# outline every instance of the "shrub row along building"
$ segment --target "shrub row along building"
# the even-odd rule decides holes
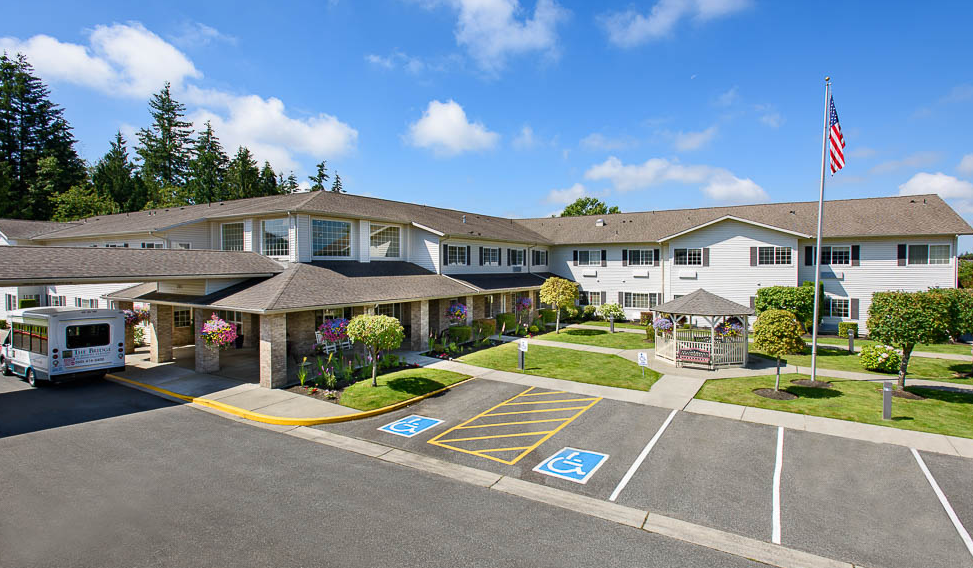
[[[453,301],[468,305],[470,320],[512,311],[518,297],[529,296],[536,308],[543,279],[555,274],[579,282],[582,304],[620,303],[631,319],[657,305],[702,288],[743,305],[751,305],[759,287],[800,284],[814,279],[816,202],[803,202],[626,213],[584,217],[511,219],[346,194],[310,192],[96,217],[70,223],[0,220],[0,255],[0,277],[5,311],[16,308],[20,299],[31,298],[46,306],[127,307],[137,302],[150,304],[152,359],[171,360],[173,345],[193,344],[203,321],[213,312],[239,325],[245,346],[259,347],[261,384],[272,388],[287,383],[289,368],[313,347],[316,327],[326,318],[378,313],[398,317],[407,330],[407,347],[422,349],[430,335],[447,327],[446,310]],[[822,327],[836,327],[839,321],[856,321],[863,330],[873,292],[892,289],[911,290],[956,286],[958,236],[973,234],[973,228],[936,195],[826,201],[821,262],[826,300]],[[197,371],[215,371],[219,355],[210,349],[196,349]]]

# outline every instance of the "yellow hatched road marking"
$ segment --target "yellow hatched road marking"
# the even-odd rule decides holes
[[[471,437],[444,439],[439,440],[439,442],[454,442],[475,440],[488,439],[503,438],[536,435],[541,435],[550,433],[550,431],[542,431],[538,432],[527,432],[523,433],[501,434]]]
[[[514,402],[506,403],[505,406],[520,405],[528,405],[549,404],[567,402],[576,402],[596,400],[596,397],[590,397],[588,398],[562,399],[554,400],[529,401],[527,402]]]
[[[507,412],[486,414],[482,414],[478,417],[515,415],[522,414],[552,412],[568,410],[576,410],[586,408],[586,406],[577,406],[573,407],[566,407],[550,409],[525,410],[523,411]]]
[[[477,453],[492,452],[508,451],[517,450],[522,450],[530,448],[530,446],[522,446],[520,447],[509,447],[488,449],[478,450]],[[485,455],[480,457],[486,457]]]
[[[525,394],[521,394],[514,398],[524,397],[529,396],[537,396],[557,394],[563,394],[567,391],[545,391],[547,392],[542,392]]]
[[[552,419],[545,419],[525,421],[510,422],[494,423],[477,425],[467,426],[457,426],[454,430],[465,429],[471,429],[491,427],[524,424],[531,424],[549,422],[555,422],[563,420],[563,418],[556,418]]]

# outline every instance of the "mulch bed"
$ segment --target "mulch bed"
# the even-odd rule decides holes
[[[424,356],[445,360],[454,360],[465,355],[473,353],[482,350],[498,346],[503,344],[503,342],[491,340],[482,345],[465,344],[461,346],[458,352],[451,354],[447,352],[435,351],[427,351],[420,354]]]
[[[298,385],[291,386],[284,389],[286,391],[333,403],[339,403],[341,395],[345,388],[359,381],[371,378],[370,374],[366,377],[355,378],[348,381],[338,381],[335,391],[317,387],[309,377],[304,386]],[[418,368],[418,365],[401,365],[392,368],[384,369],[380,369],[378,376],[403,370]]]
[[[911,400],[924,400],[927,398],[909,391],[896,388],[893,388],[892,393],[893,398],[901,398]],[[882,387],[876,390],[882,391]]]
[[[826,388],[828,389],[833,388],[833,385],[829,382],[820,381],[816,380],[801,379],[799,380],[792,380],[791,384],[804,387],[817,388]]]
[[[777,400],[793,400],[799,398],[794,394],[783,390],[777,391],[770,388],[762,388],[758,389],[755,389],[751,392],[765,398]]]

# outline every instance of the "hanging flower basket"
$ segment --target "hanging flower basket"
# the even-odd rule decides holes
[[[716,326],[715,331],[716,336],[722,339],[726,339],[740,336],[743,332],[743,325],[735,323],[730,324],[723,322]]]
[[[127,309],[123,311],[125,319],[125,323],[127,327],[133,327],[149,320],[149,316],[148,310],[142,309],[133,309],[131,310]]]
[[[450,305],[446,312],[446,317],[454,324],[460,324],[465,322],[467,317],[467,308],[464,304],[458,303]]]
[[[339,343],[348,339],[347,330],[349,320],[343,318],[329,319],[319,326],[318,330],[325,341],[332,343]]]
[[[526,310],[530,310],[532,306],[531,298],[524,296],[526,297],[521,297],[516,301],[515,308],[516,312],[521,312]]]
[[[668,318],[659,317],[659,318],[654,319],[652,324],[654,329],[667,333],[671,333],[673,328],[673,322]]]
[[[234,345],[237,338],[236,326],[220,318],[214,313],[203,325],[200,334],[206,346],[215,349],[224,349]]]

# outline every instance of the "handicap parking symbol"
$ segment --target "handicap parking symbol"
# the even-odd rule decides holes
[[[380,427],[378,430],[388,433],[410,438],[418,434],[443,422],[442,420],[415,415],[411,415]]]
[[[536,466],[533,471],[583,484],[599,469],[608,458],[607,454],[565,447]]]

